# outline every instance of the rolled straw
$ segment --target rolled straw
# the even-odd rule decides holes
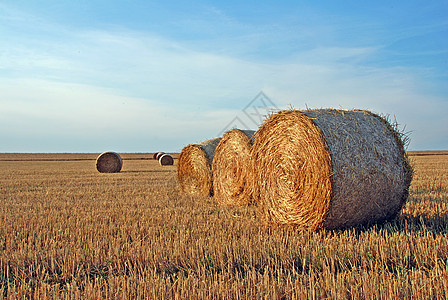
[[[405,153],[403,137],[386,119],[367,111],[347,111],[331,109],[321,109],[304,111],[290,110],[280,112],[269,117],[258,130],[252,149],[251,162],[254,184],[253,196],[271,222],[286,224],[294,224],[306,230],[315,230],[319,228],[333,229],[385,221],[396,216],[407,199],[409,187],[412,177],[412,171]]]
[[[120,172],[123,163],[121,158],[120,155],[114,152],[104,152],[99,155],[96,160],[96,167],[99,172],[104,173],[115,173]]]
[[[218,145],[216,149],[212,165],[213,181],[214,196],[221,204],[229,206],[240,206],[247,205],[251,198],[248,177],[250,158],[250,152],[252,145],[255,131],[251,130],[244,130],[234,129],[225,133]]]
[[[221,138],[215,138],[196,144],[191,144],[183,148],[179,156],[177,170],[178,180],[182,191],[188,194],[198,196],[209,196],[213,194],[212,183],[212,173],[211,166],[216,148]]]
[[[159,157],[164,154],[166,153],[164,152],[157,152],[155,153],[154,153],[153,157],[155,160],[159,160]]]
[[[166,154],[166,153],[162,155],[158,158],[159,163],[161,166],[172,165],[174,164],[174,160],[172,156],[170,154]]]

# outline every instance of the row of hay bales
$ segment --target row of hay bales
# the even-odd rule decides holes
[[[181,189],[188,194],[202,196],[214,195],[217,201],[224,205],[232,205],[241,206],[254,202],[266,216],[268,221],[275,223],[296,225],[302,229],[313,231],[321,228],[334,229],[380,222],[392,219],[398,214],[407,198],[412,175],[412,170],[405,152],[403,137],[386,119],[369,111],[354,110],[317,109],[304,111],[288,110],[271,115],[256,132],[235,129],[225,133],[223,137],[188,146],[183,149],[179,157],[178,168],[178,178]]]
[[[101,173],[117,173],[121,171],[123,165],[123,161],[121,157],[117,152],[104,152],[99,155],[96,160],[96,166],[97,170]],[[172,165],[174,164],[174,160],[171,155],[164,152],[155,153],[153,158],[158,160],[158,161],[161,166]]]
[[[154,153],[153,158],[157,160],[161,166],[169,165],[173,165],[174,164],[174,160],[172,156],[170,154],[163,152],[156,152],[158,153]]]

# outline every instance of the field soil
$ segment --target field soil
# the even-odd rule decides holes
[[[383,299],[409,298],[418,299],[447,299],[448,292],[448,152],[409,152],[415,174],[410,189],[410,197],[396,220],[384,224],[333,231],[322,230],[312,233],[301,232],[297,228],[267,225],[255,205],[239,208],[222,208],[213,197],[194,198],[181,193],[176,176],[177,158],[172,166],[160,166],[150,153],[120,154],[123,159],[122,172],[114,174],[101,174],[94,168],[97,154],[0,154],[0,295],[7,299],[29,298],[112,299]]]

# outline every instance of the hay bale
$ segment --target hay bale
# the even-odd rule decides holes
[[[191,144],[183,148],[179,156],[177,170],[178,180],[182,191],[188,194],[198,196],[209,196],[213,194],[212,183],[212,173],[211,166],[216,148],[221,138],[215,138],[213,139],[207,140],[197,144]]]
[[[328,109],[302,111],[290,110],[271,115],[257,131],[251,155],[251,165],[254,183],[253,197],[271,221],[284,224],[295,224],[303,229],[314,230],[321,228],[333,229],[385,221],[396,216],[407,199],[412,173],[404,148],[403,135],[393,128],[384,118],[367,111],[348,111]]]
[[[120,155],[114,152],[104,152],[99,155],[96,160],[96,167],[99,172],[104,173],[116,173],[121,171],[122,165],[123,163],[121,158]]]
[[[239,206],[248,205],[250,198],[248,176],[248,172],[250,160],[250,152],[253,142],[253,137],[256,131],[248,130],[244,130],[234,129],[225,133],[218,145],[216,149],[212,165],[213,183],[214,196],[221,204],[229,206]]]
[[[172,156],[170,154],[166,154],[161,155],[158,160],[160,165],[163,166],[168,165],[172,165],[174,164],[174,160]]]
[[[164,152],[157,152],[155,153],[154,153],[153,157],[155,160],[159,160],[160,156],[166,153]]]

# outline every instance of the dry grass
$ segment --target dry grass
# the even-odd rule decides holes
[[[255,206],[236,208],[222,208],[209,197],[195,198],[181,193],[176,178],[176,165],[162,167],[154,160],[125,160],[122,172],[114,174],[102,174],[95,171],[95,154],[91,160],[69,161],[40,161],[12,161],[16,156],[1,154],[0,160],[0,293],[5,298],[60,298],[83,299],[89,298],[160,299],[281,299],[312,299],[323,298],[388,299],[392,298],[445,299],[448,293],[448,155],[410,157],[416,169],[409,200],[396,221],[367,228],[361,227],[337,231],[323,231],[307,234],[290,227],[268,227],[261,225]],[[60,154],[59,159],[78,157]],[[152,157],[148,154],[134,157]]]

